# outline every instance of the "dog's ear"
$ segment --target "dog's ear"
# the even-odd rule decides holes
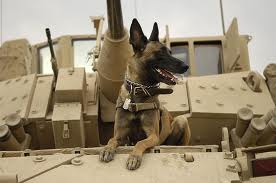
[[[145,36],[139,23],[137,20],[138,19],[133,19],[132,22],[130,29],[130,36],[129,40],[130,44],[132,44],[133,49],[135,53],[138,52],[140,52],[144,50],[148,41],[146,36]]]
[[[159,41],[159,31],[157,23],[155,22],[153,26],[153,29],[151,35],[149,39],[149,41]]]

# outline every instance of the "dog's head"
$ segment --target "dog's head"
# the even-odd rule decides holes
[[[159,42],[159,32],[157,23],[154,23],[153,29],[151,35],[149,39],[144,35],[141,27],[137,20],[138,19],[133,19],[130,29],[130,37],[129,41],[133,48],[137,63],[138,61],[146,66],[147,71],[151,77],[150,79],[154,80],[157,82],[161,82],[165,83],[169,85],[175,85],[178,78],[173,75],[174,73],[183,74],[188,70],[189,66],[180,60],[172,56],[170,50],[166,46]]]

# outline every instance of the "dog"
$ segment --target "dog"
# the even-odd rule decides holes
[[[117,101],[114,128],[114,137],[109,140],[107,145],[100,151],[99,160],[105,162],[112,161],[117,147],[121,145],[130,144],[135,144],[134,148],[127,161],[126,166],[128,170],[134,170],[140,167],[142,160],[142,156],[145,150],[160,144],[171,145],[188,145],[191,134],[187,119],[183,116],[178,116],[173,118],[165,108],[161,106],[158,99],[158,95],[172,93],[172,89],[163,88],[159,88],[159,83],[162,82],[169,85],[175,85],[178,79],[172,74],[184,74],[190,67],[180,60],[171,56],[171,51],[159,41],[159,32],[157,23],[155,21],[151,35],[149,39],[145,36],[137,19],[133,19],[130,29],[130,36],[129,41],[132,46],[135,55],[128,62],[125,81],[121,88]]]

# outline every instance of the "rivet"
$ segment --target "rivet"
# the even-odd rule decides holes
[[[31,112],[32,114],[36,114],[38,112],[36,110],[32,110]]]
[[[22,100],[23,99],[27,98],[28,95],[26,94],[22,96]]]
[[[187,162],[194,162],[194,159],[192,154],[190,153],[185,153],[184,156],[184,160]]]
[[[75,158],[71,160],[71,163],[74,165],[78,166],[83,164],[83,161],[79,158]]]
[[[219,89],[214,83],[211,87],[215,90]]]
[[[196,103],[199,103],[200,105],[201,101],[200,99],[196,99],[196,101],[195,99]]]
[[[205,89],[206,87],[202,85],[199,85],[200,90],[201,89]]]
[[[219,106],[223,106],[224,104],[220,102],[216,102],[217,105]]]
[[[188,105],[185,103],[184,103],[179,106],[185,107]]]
[[[22,111],[19,109],[15,111],[17,112],[16,113],[18,114]]]
[[[231,91],[234,91],[235,89],[234,88],[230,86],[230,87],[227,88]]]
[[[17,100],[17,97],[15,97],[10,100],[13,101]]]
[[[12,81],[10,80],[8,80],[5,84],[7,85],[8,84]]]
[[[239,88],[243,91],[244,91],[248,90],[244,87],[241,87]]]
[[[36,156],[33,161],[36,162],[42,162],[46,160],[46,158],[42,156]]]
[[[17,82],[21,80],[21,78],[17,78],[15,81]]]
[[[253,108],[253,105],[251,104],[246,104],[247,107],[252,108]]]

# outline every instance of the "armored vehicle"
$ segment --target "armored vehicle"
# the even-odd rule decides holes
[[[46,29],[48,41],[32,45],[25,39],[6,41],[0,49],[0,183],[10,183],[83,182],[208,182],[212,183],[265,182],[276,182],[276,143],[275,139],[276,129],[276,64],[269,64],[262,74],[251,71],[247,46],[252,37],[245,35],[239,35],[237,19],[234,19],[225,35],[215,36],[180,38],[170,38],[168,26],[166,29],[166,35],[161,41],[171,50],[171,54],[191,66],[187,74],[181,75],[178,84],[172,87],[174,91],[171,95],[160,95],[161,104],[174,116],[183,115],[187,117],[192,134],[189,146],[156,146],[145,154],[143,163],[137,171],[128,171],[125,167],[125,161],[128,153],[132,150],[133,146],[123,146],[119,148],[115,160],[107,164],[100,162],[98,155],[103,145],[112,137],[115,112],[115,103],[121,86],[124,80],[127,60],[134,55],[129,43],[128,29],[124,27],[120,0],[107,0],[108,29],[103,33],[104,17],[90,17],[96,30],[96,35],[67,35],[52,39],[50,29]],[[162,84],[161,87],[171,87]]]

